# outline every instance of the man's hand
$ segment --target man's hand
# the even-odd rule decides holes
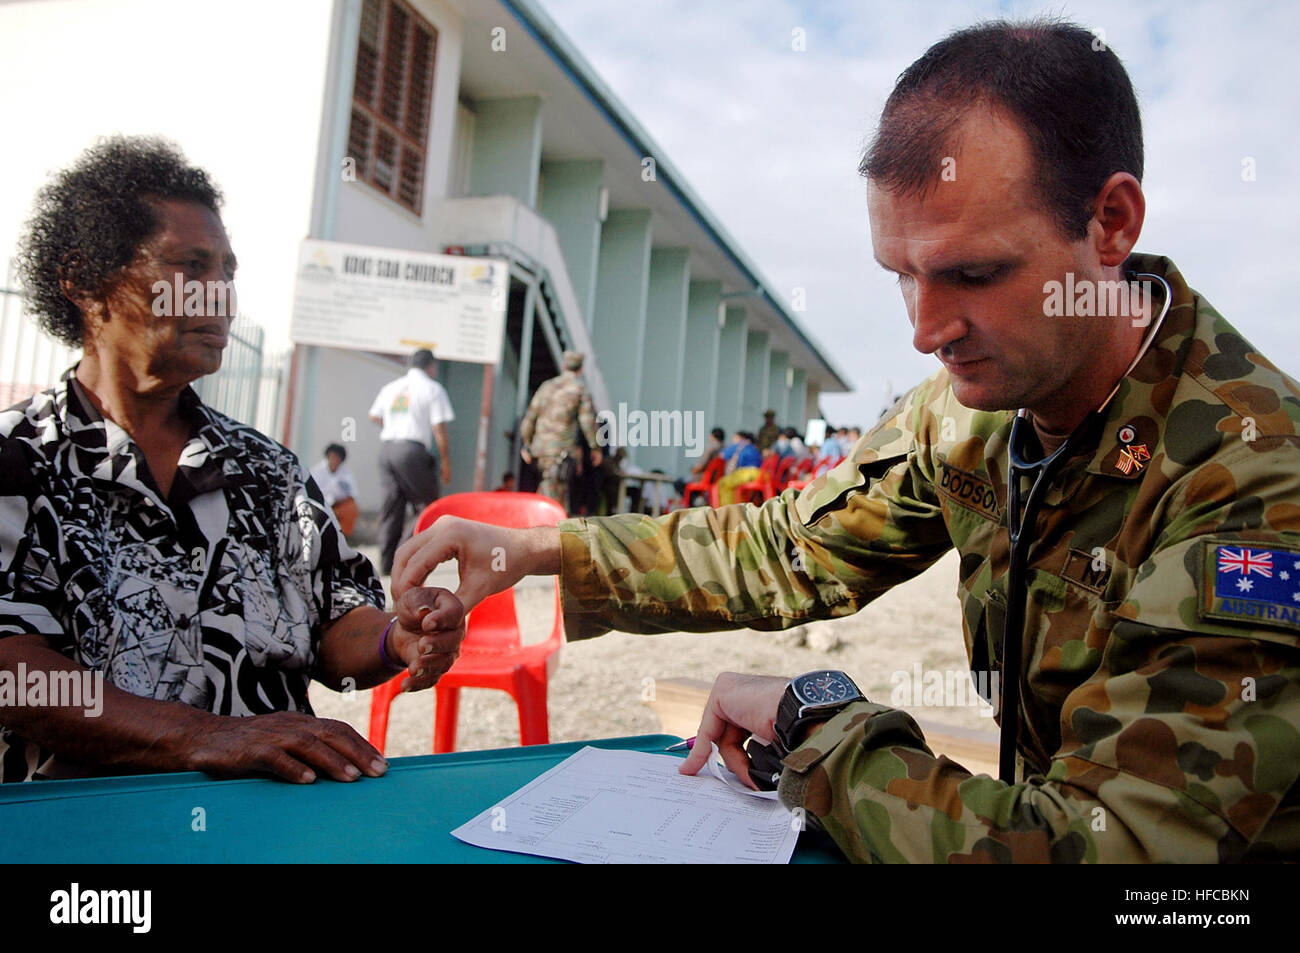
[[[456,596],[467,613],[489,595],[505,590],[528,574],[556,574],[560,567],[559,530],[545,525],[529,529],[511,529],[444,515],[428,529],[403,543],[396,552],[391,580],[393,598],[398,603],[412,587],[421,586],[432,570],[449,559],[457,559],[460,578]]]
[[[523,447],[520,452],[521,456],[525,463],[530,464],[534,463],[532,455],[527,447]]]
[[[238,777],[260,772],[298,783],[312,783],[320,773],[339,781],[352,781],[363,775],[378,777],[386,771],[387,764],[382,755],[350,726],[342,722],[319,718],[300,712],[278,712],[259,716],[239,717],[207,715],[193,734],[185,769],[205,771],[219,777]]]
[[[726,766],[749,787],[758,789],[749,777],[749,759],[742,746],[751,734],[767,744],[774,736],[773,726],[782,697],[790,680],[783,677],[745,675],[725,671],[718,676],[709,695],[692,750],[679,769],[679,773],[695,775],[712,755],[711,743],[716,743]]]
[[[407,662],[410,677],[404,684],[404,691],[411,692],[431,688],[450,668],[458,656],[465,634],[465,611],[459,599],[448,590],[436,587],[407,589],[396,601],[397,620],[389,631],[386,650],[392,659]]]
[[[440,481],[444,487],[450,483],[452,475],[451,467],[448,461],[444,458],[441,463],[440,470]]]
[[[594,448],[590,451],[592,467],[600,467],[604,459],[603,452],[599,449]]]

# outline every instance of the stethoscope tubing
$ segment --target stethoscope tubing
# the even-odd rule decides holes
[[[1024,534],[1027,527],[1032,534],[1046,491],[1066,462],[1075,455],[1099,415],[1095,411],[1053,453],[1034,463],[1025,462],[1019,450],[1029,425],[1023,410],[1014,418],[1009,442],[1008,531],[1010,540],[1006,614],[1002,643],[1002,668],[1000,710],[1002,717],[999,750],[999,776],[1008,783],[1015,783],[1017,746],[1018,742],[1025,613],[1028,593],[1026,577],[1029,538]],[[1021,482],[1027,478],[1033,480],[1021,514]]]
[[[1007,608],[1002,639],[1002,668],[1000,690],[1001,729],[999,747],[999,777],[1010,785],[1016,783],[1016,759],[1019,733],[1025,616],[1028,596],[1027,575],[1028,549],[1047,488],[1077,451],[1093,436],[1106,408],[1153,341],[1171,305],[1172,289],[1163,276],[1147,273],[1135,273],[1132,278],[1150,278],[1160,282],[1165,291],[1162,309],[1129,368],[1100,407],[1090,413],[1063,444],[1050,454],[1032,463],[1025,460],[1022,447],[1031,427],[1024,409],[1018,411],[1013,421],[1008,446],[1009,467],[1007,520],[1010,542],[1007,581]],[[1021,514],[1021,480],[1033,480]]]

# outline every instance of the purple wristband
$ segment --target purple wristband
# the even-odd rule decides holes
[[[387,668],[392,671],[397,672],[406,670],[408,666],[404,664],[396,662],[389,656],[386,650],[386,644],[387,636],[393,625],[398,620],[395,615],[385,629],[381,637],[379,647],[379,652],[381,659]]]

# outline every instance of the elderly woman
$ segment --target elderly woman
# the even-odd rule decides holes
[[[267,437],[203,405],[189,384],[220,369],[231,320],[227,294],[237,266],[219,215],[221,196],[207,176],[161,140],[103,140],[41,191],[19,258],[30,308],[45,331],[85,353],[56,386],[0,414],[0,682],[45,688],[0,700],[0,781],[106,773],[199,769],[226,776],[263,772],[296,782],[380,775],[387,767],[381,755],[347,725],[313,717],[306,690],[312,676],[333,688],[366,688],[409,669],[409,688],[427,688],[452,664],[464,635],[461,605],[451,593],[430,588],[404,595],[391,616],[371,564],[347,546],[316,486],[293,454]],[[55,689],[102,677],[102,698],[74,703]]]

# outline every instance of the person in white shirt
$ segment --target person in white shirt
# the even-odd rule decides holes
[[[325,448],[323,458],[311,468],[310,474],[320,490],[325,503],[332,509],[345,537],[352,534],[360,510],[355,498],[355,480],[350,470],[344,463],[347,455],[346,450],[341,444],[333,443]]]
[[[350,469],[345,464],[346,450],[341,444],[331,444],[325,448],[323,457],[310,469],[310,475],[316,482],[326,503],[332,507],[341,500],[355,497],[355,481]]]
[[[390,575],[396,550],[402,539],[408,504],[415,505],[417,513],[440,496],[440,485],[450,482],[451,474],[446,425],[455,418],[446,391],[436,380],[437,362],[431,351],[422,348],[412,356],[410,371],[381,388],[369,412],[370,419],[381,427],[380,475],[386,491],[381,514],[381,574]],[[429,449],[435,441],[437,445],[439,468]]]

